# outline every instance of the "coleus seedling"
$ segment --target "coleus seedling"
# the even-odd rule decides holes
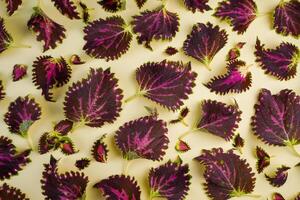
[[[6,183],[3,183],[2,187],[1,185],[0,188],[0,198],[4,200],[29,200],[29,198],[27,198],[25,193],[23,193],[20,189],[10,186]]]
[[[1,167],[0,174],[0,180],[8,179],[12,176],[17,175],[19,171],[31,161],[29,157],[31,150],[26,150],[22,152],[16,152],[16,148],[11,139],[8,138],[3,136],[0,136],[0,169]],[[4,196],[0,196],[1,199]]]
[[[101,138],[95,141],[91,151],[91,153],[94,159],[98,162],[104,163],[107,162],[108,151],[108,147],[107,146],[105,142],[104,144],[104,140],[106,136],[106,134],[104,134]]]
[[[291,168],[286,166],[282,165],[284,166],[282,166],[278,168],[277,169],[274,176],[270,176],[266,174],[265,175],[266,178],[272,186],[277,187],[279,187],[283,185],[286,181],[288,177],[288,170]]]
[[[42,89],[42,94],[47,101],[54,101],[52,96],[52,92],[49,91],[54,87],[59,88],[57,87],[61,87],[66,84],[69,80],[71,76],[72,69],[63,57],[55,58],[51,56],[40,56],[34,61],[33,66],[32,72],[33,76],[32,75],[33,82],[37,88],[38,89]]]
[[[210,23],[208,22],[207,24],[199,23],[193,26],[192,31],[187,37],[188,38],[184,41],[183,48],[185,54],[194,58],[199,61],[203,64],[209,69],[210,69],[210,64],[216,54],[224,47],[227,42],[227,38],[228,36],[225,30],[219,28],[221,27],[217,26],[214,26]]]
[[[254,116],[252,118],[252,129],[255,135],[260,139],[267,144],[277,146],[285,146],[290,147],[299,157],[300,154],[296,152],[294,146],[300,144],[300,133],[297,128],[300,127],[300,96],[296,95],[296,93],[291,90],[286,89],[282,90],[277,94],[272,95],[270,91],[266,89],[262,89],[259,95],[258,99],[258,103],[254,106],[255,112]]]
[[[100,127],[107,123],[113,123],[119,115],[121,110],[122,98],[123,98],[122,91],[118,86],[118,81],[115,77],[114,73],[110,73],[110,68],[103,70],[102,68],[94,69],[91,68],[88,77],[81,80],[71,85],[66,93],[64,104],[64,109],[66,118],[75,123],[75,128],[82,125],[86,125],[92,127]]]
[[[143,158],[155,161],[156,160],[158,161],[162,159],[165,154],[165,151],[168,147],[169,140],[167,136],[168,131],[166,122],[162,120],[158,119],[157,114],[152,115],[143,117],[132,121],[127,122],[116,131],[115,138],[115,142],[118,147],[121,151],[124,159],[129,160]]]
[[[161,62],[149,62],[143,65],[136,70],[136,79],[139,86],[139,89],[136,94],[124,101],[127,102],[139,96],[143,96],[173,111],[179,109],[183,104],[183,100],[188,98],[188,95],[192,94],[192,89],[195,85],[195,81],[197,74],[191,70],[191,63],[183,64],[182,62],[178,62],[168,61],[165,60]]]
[[[210,91],[214,92],[217,94],[224,95],[228,93],[239,93],[243,92],[247,90],[251,87],[252,83],[252,74],[249,70],[250,65],[245,65],[247,64],[243,61],[239,60],[232,60],[234,61],[229,61],[226,67],[227,68],[227,72],[226,74],[213,77],[208,83],[207,83],[203,85],[210,89]]]
[[[300,36],[300,20],[299,22],[300,14],[300,2],[297,0],[287,0],[289,1],[284,0],[280,0],[279,4],[277,6],[274,11],[273,16],[273,27],[277,33],[281,34],[285,36],[289,35],[293,36],[297,38]]]
[[[31,17],[27,24],[28,29],[33,30],[37,35],[37,37],[36,37],[38,41],[44,41],[44,51],[45,51],[51,48],[52,49],[56,48],[57,44],[58,43],[62,43],[63,39],[66,37],[65,34],[66,29],[61,25],[57,23],[46,15],[41,8],[37,7],[33,7],[34,12]]]
[[[118,199],[119,200],[123,199],[134,200],[140,200],[141,198],[141,193],[140,188],[137,183],[136,179],[133,177],[122,175],[114,175],[102,180],[94,185],[93,187],[97,189],[102,193],[106,200],[114,200]]]
[[[205,183],[205,189],[207,194],[211,199],[216,200],[225,200],[229,199],[233,197],[240,197],[245,195],[250,196],[255,186],[255,174],[253,173],[251,168],[245,159],[241,159],[238,155],[234,154],[232,150],[226,152],[221,148],[215,148],[211,150],[203,150],[203,153],[195,159],[206,166],[206,169],[204,173]]]
[[[7,11],[10,16],[14,14],[22,4],[22,0],[5,0],[7,6],[6,7]]]
[[[288,80],[296,76],[297,70],[297,66],[300,60],[300,52],[297,46],[287,42],[283,42],[278,46],[274,49],[266,49],[264,48],[264,44],[261,44],[261,42],[257,37],[257,39],[255,47],[256,51],[255,52],[256,60],[260,65],[267,75],[268,74],[269,74],[279,79],[280,80]]]
[[[87,185],[89,181],[87,176],[83,173],[71,171],[66,172],[62,174],[58,174],[58,160],[51,156],[49,164],[44,164],[43,176],[41,180],[43,194],[47,200],[61,199],[76,200],[80,199],[84,199],[85,194]]]
[[[15,65],[14,65],[12,74],[13,80],[13,81],[17,81],[22,79],[25,75],[26,77],[27,71],[28,66],[23,64],[17,64]]]
[[[169,200],[184,200],[189,190],[191,176],[189,174],[189,168],[188,163],[184,165],[176,162],[168,161],[168,162],[156,168],[151,168],[149,174],[148,180],[150,188],[150,199],[159,198],[163,198]]]
[[[238,0],[240,1],[232,0],[225,0],[221,2],[220,2],[214,14],[215,17],[217,17],[222,20],[225,21],[229,22],[232,27],[233,25],[233,30],[238,32],[236,33],[240,34],[243,34],[247,29],[253,20],[256,19],[257,15],[257,6],[254,0]]]
[[[264,169],[270,165],[270,157],[268,153],[263,149],[261,147],[257,146],[256,149],[256,153],[257,161],[256,166],[258,173],[264,172],[263,171]]]
[[[212,9],[207,3],[210,1],[208,0],[184,0],[184,3],[188,10],[192,11],[194,13],[197,11],[202,12],[207,11]]]

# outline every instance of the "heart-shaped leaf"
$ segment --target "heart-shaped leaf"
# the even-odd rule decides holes
[[[187,8],[194,13],[197,11],[203,12],[206,11],[213,9],[208,5],[207,4],[209,0],[184,0],[184,3]]]
[[[7,185],[9,184],[4,183],[1,187],[0,185],[0,198],[4,200],[28,200],[30,199],[26,197],[26,194],[21,191],[21,190],[14,187]]]
[[[74,3],[73,0],[51,0],[54,4],[57,9],[64,15],[71,19],[80,19],[80,16],[78,10],[77,12],[77,7]]]

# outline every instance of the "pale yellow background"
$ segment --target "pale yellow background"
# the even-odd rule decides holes
[[[246,141],[242,157],[246,158],[255,172],[255,158],[253,153],[256,145],[262,146],[273,156],[271,160],[272,165],[265,172],[270,173],[282,164],[293,167],[300,159],[293,155],[289,149],[282,147],[269,147],[254,137],[250,128],[250,118],[253,114],[253,106],[257,99],[260,88],[265,87],[276,93],[282,89],[289,88],[300,94],[300,74],[290,81],[280,81],[270,76],[266,75],[256,63],[253,55],[256,36],[269,47],[273,48],[283,41],[291,42],[299,46],[299,40],[289,37],[284,37],[277,34],[271,28],[271,19],[266,16],[255,20],[244,35],[238,35],[232,31],[228,24],[222,22],[211,16],[214,11],[192,13],[186,10],[181,0],[169,0],[167,6],[170,11],[177,12],[180,17],[180,29],[173,41],[169,42],[152,42],[154,51],[150,51],[137,43],[135,37],[128,52],[118,60],[109,62],[88,58],[82,50],[84,44],[82,32],[84,25],[81,21],[71,20],[60,14],[49,0],[43,0],[43,9],[48,15],[59,23],[65,25],[67,37],[56,49],[42,53],[42,43],[36,41],[34,34],[27,30],[26,24],[32,12],[31,7],[37,4],[35,0],[24,0],[24,4],[16,14],[6,20],[7,30],[12,34],[16,41],[32,45],[32,49],[11,49],[0,55],[0,77],[4,84],[6,92],[6,99],[0,102],[1,106],[0,113],[1,119],[0,134],[12,138],[18,149],[22,150],[27,147],[26,141],[18,136],[10,134],[6,125],[3,121],[3,116],[6,112],[9,104],[19,96],[24,96],[29,94],[37,100],[42,106],[42,117],[29,129],[36,147],[42,133],[52,129],[52,123],[64,118],[62,105],[68,85],[54,91],[56,103],[46,102],[41,95],[41,90],[36,89],[32,82],[32,63],[37,56],[46,55],[69,57],[73,53],[81,54],[89,61],[81,66],[74,66],[70,83],[80,80],[87,76],[90,67],[96,68],[100,67],[105,68],[111,67],[111,71],[115,73],[121,87],[124,91],[125,98],[135,93],[137,86],[134,76],[135,69],[144,63],[150,61],[160,61],[167,58],[173,60],[180,60],[187,62],[191,59],[181,52],[172,57],[167,57],[163,52],[166,47],[170,45],[180,48],[195,23],[209,21],[226,29],[229,34],[228,43],[215,57],[211,65],[213,71],[209,72],[203,65],[192,59],[192,69],[198,73],[194,92],[185,103],[191,111],[186,120],[190,125],[199,118],[200,109],[199,104],[204,99],[213,99],[229,103],[235,98],[243,112],[238,131]],[[108,163],[105,164],[94,162],[84,171],[89,177],[90,183],[87,189],[87,200],[101,199],[98,193],[91,185],[113,174],[121,174],[124,163],[120,153],[115,147],[112,139],[115,131],[126,122],[148,114],[143,106],[156,106],[159,111],[159,117],[167,121],[177,117],[177,113],[173,113],[160,107],[144,98],[139,98],[127,104],[122,105],[123,109],[120,116],[114,124],[107,124],[101,128],[94,128],[84,127],[75,131],[71,136],[80,152],[67,157],[58,151],[51,153],[57,158],[62,158],[59,164],[59,171],[76,170],[73,163],[80,158],[90,156],[90,150],[93,142],[103,134],[108,133],[109,150]],[[202,83],[206,83],[211,77],[225,72],[225,55],[234,44],[241,41],[248,42],[241,53],[241,58],[249,64],[254,64],[250,69],[253,76],[253,85],[246,93],[220,96],[210,92]],[[185,163],[189,163],[192,177],[192,182],[189,193],[186,199],[190,200],[203,199],[208,199],[201,185],[204,181],[203,176],[203,167],[192,159],[200,154],[201,149],[209,149],[215,147],[222,147],[226,150],[232,148],[231,143],[210,134],[199,131],[185,138],[192,148],[189,152],[180,155]],[[32,151],[31,157],[32,161],[18,174],[5,182],[19,188],[32,200],[38,200],[43,199],[40,183],[44,163],[48,163],[50,154],[41,155]],[[129,175],[136,177],[142,189],[142,199],[148,199],[148,191],[147,178],[150,167],[158,166],[177,156],[174,147],[177,137],[188,129],[181,124],[169,126],[169,147],[162,162],[154,162],[143,159],[133,161],[129,169]],[[275,191],[280,192],[289,200],[300,191],[300,168],[292,168],[289,172],[289,177],[285,185],[277,189],[269,185],[262,174],[256,175],[257,179],[254,193],[262,195],[261,199],[267,199]],[[29,65],[29,75],[21,81],[12,82],[11,73],[14,65],[18,63]],[[140,13],[133,0],[127,0],[127,10],[118,13],[128,22],[132,21],[130,16]],[[91,17],[95,19],[113,15],[106,12],[93,0],[86,0],[88,7],[96,8]],[[268,12],[276,6],[279,0],[270,0],[266,1],[256,0],[260,13]],[[143,9],[152,9],[160,5],[160,1],[150,0]],[[6,14],[4,7],[4,1],[0,1],[0,16]],[[217,1],[211,0],[210,5],[215,9]]]

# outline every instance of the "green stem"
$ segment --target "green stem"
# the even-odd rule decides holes
[[[185,126],[188,127],[188,125],[184,120],[183,118],[180,122]]]
[[[74,124],[70,132],[71,133],[72,133],[77,129],[83,126],[84,126],[85,122],[85,121],[83,118],[80,122],[74,123]]]
[[[31,46],[30,45],[22,44],[13,44],[9,46],[11,47],[9,48],[31,48]]]
[[[131,163],[131,160],[129,160],[125,159],[125,164],[123,170],[124,175],[126,175],[127,177],[129,167]]]
[[[292,145],[288,145],[288,146],[296,156],[300,157],[300,153],[298,152],[297,151],[294,145],[290,144]]]
[[[265,16],[270,15],[273,13],[271,12],[267,12],[265,13],[257,13],[256,15],[257,17],[261,17]]]
[[[26,142],[27,140],[28,145],[30,148],[30,149],[34,150],[34,147],[33,142],[31,138],[30,134],[28,131],[26,138]]]
[[[124,102],[127,103],[131,101],[140,96],[142,95],[140,94],[142,93],[138,92],[136,93],[125,100]]]
[[[248,197],[257,198],[261,197],[261,195],[251,194],[245,194],[242,196]]]
[[[197,128],[193,128],[191,129],[190,129],[182,134],[179,138],[180,139],[182,139],[191,133],[198,130]]]

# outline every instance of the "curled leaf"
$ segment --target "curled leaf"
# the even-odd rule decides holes
[[[17,81],[23,78],[27,73],[27,65],[19,64],[18,64],[14,65],[14,66],[12,74],[13,77],[13,81]]]
[[[90,10],[91,10],[93,9],[89,9],[86,5],[86,4],[81,1],[80,0],[79,5],[82,11],[81,17],[84,23],[88,23],[90,19]]]
[[[11,44],[12,44],[13,40],[12,36],[8,33],[5,27],[4,19],[0,17],[0,53],[1,53],[8,49]]]
[[[80,170],[82,170],[87,167],[89,166],[90,162],[91,161],[87,158],[83,158],[81,159],[80,159],[75,162],[75,166]]]
[[[105,139],[106,135],[107,134],[103,135],[100,139],[96,140],[92,148],[92,155],[95,160],[99,162],[105,163],[107,160],[108,148],[106,144],[105,144],[103,140]]]
[[[242,150],[241,150],[244,146],[245,141],[244,140],[240,135],[241,134],[237,134],[234,138],[233,140],[233,144],[232,144],[235,149],[237,149],[241,154],[242,152]]]
[[[257,161],[256,166],[258,173],[264,172],[263,171],[264,169],[270,165],[270,157],[268,153],[263,149],[261,147],[257,146],[256,149],[256,153]]]
[[[242,49],[245,44],[244,42],[240,42],[238,43],[233,47],[235,48],[230,49],[230,50],[227,55],[226,60],[227,61],[232,61],[237,59],[238,57],[239,59],[240,54],[240,50]]]
[[[290,168],[291,167],[283,166],[279,168],[277,168],[277,169],[274,176],[270,176],[266,174],[265,175],[266,178],[272,186],[277,187],[279,187],[283,185],[286,181],[288,177],[288,171]]]
[[[184,3],[188,10],[192,11],[194,13],[197,11],[203,12],[206,11],[213,9],[208,5],[207,4],[209,0],[184,0]]]
[[[186,142],[182,140],[178,140],[175,146],[175,150],[179,152],[180,153],[186,152],[190,150],[191,149],[190,147]]]
[[[80,16],[77,10],[77,8],[73,1],[71,0],[51,0],[54,4],[57,9],[62,13],[60,14],[66,15],[68,18],[73,19],[80,19]]]
[[[150,200],[157,197],[162,198],[169,200],[183,200],[187,194],[189,190],[190,181],[191,177],[189,174],[189,166],[176,163],[169,161],[167,163],[160,166],[156,168],[151,168],[150,171],[148,181],[149,179],[150,191]]]
[[[57,148],[58,138],[53,136],[48,132],[44,132],[46,133],[43,133],[39,140],[38,151],[40,154],[44,154],[48,152],[53,149],[56,149]]]
[[[26,197],[25,192],[24,194],[21,190],[14,187],[7,185],[9,184],[4,183],[1,187],[0,185],[0,198],[4,200],[28,200],[30,199]]]
[[[162,156],[163,157],[168,146],[169,140],[167,136],[168,129],[165,121],[157,119],[157,116],[153,115],[150,116],[142,117],[136,120],[131,121],[126,123],[120,127],[115,136],[115,141],[118,147],[121,151],[125,159],[130,160],[139,158],[143,158],[153,160],[162,160]]]
[[[18,9],[20,5],[21,7],[22,1],[23,0],[5,0],[5,1],[7,5],[6,10],[7,8],[7,11],[10,16],[13,15]]]
[[[274,49],[265,49],[263,43],[262,45],[260,41],[257,37],[256,45],[255,46],[256,50],[255,52],[256,60],[260,65],[267,75],[268,74],[269,74],[276,77],[280,80],[288,80],[292,78],[296,75],[298,62],[300,61],[300,52],[298,48],[294,45],[290,43],[286,43],[284,42],[282,43]]]
[[[98,3],[99,4],[100,4],[105,11],[111,12],[115,12],[119,11],[123,9],[125,9],[126,0],[99,0]]]
[[[79,55],[75,54],[73,54],[70,58],[70,63],[74,65],[80,65],[85,63],[85,61],[82,61]]]
[[[190,110],[186,107],[181,110],[179,115],[177,119],[172,120],[168,123],[173,124],[175,124],[179,122],[181,122],[186,126],[188,126],[184,120],[187,115],[188,115],[189,111]]]

